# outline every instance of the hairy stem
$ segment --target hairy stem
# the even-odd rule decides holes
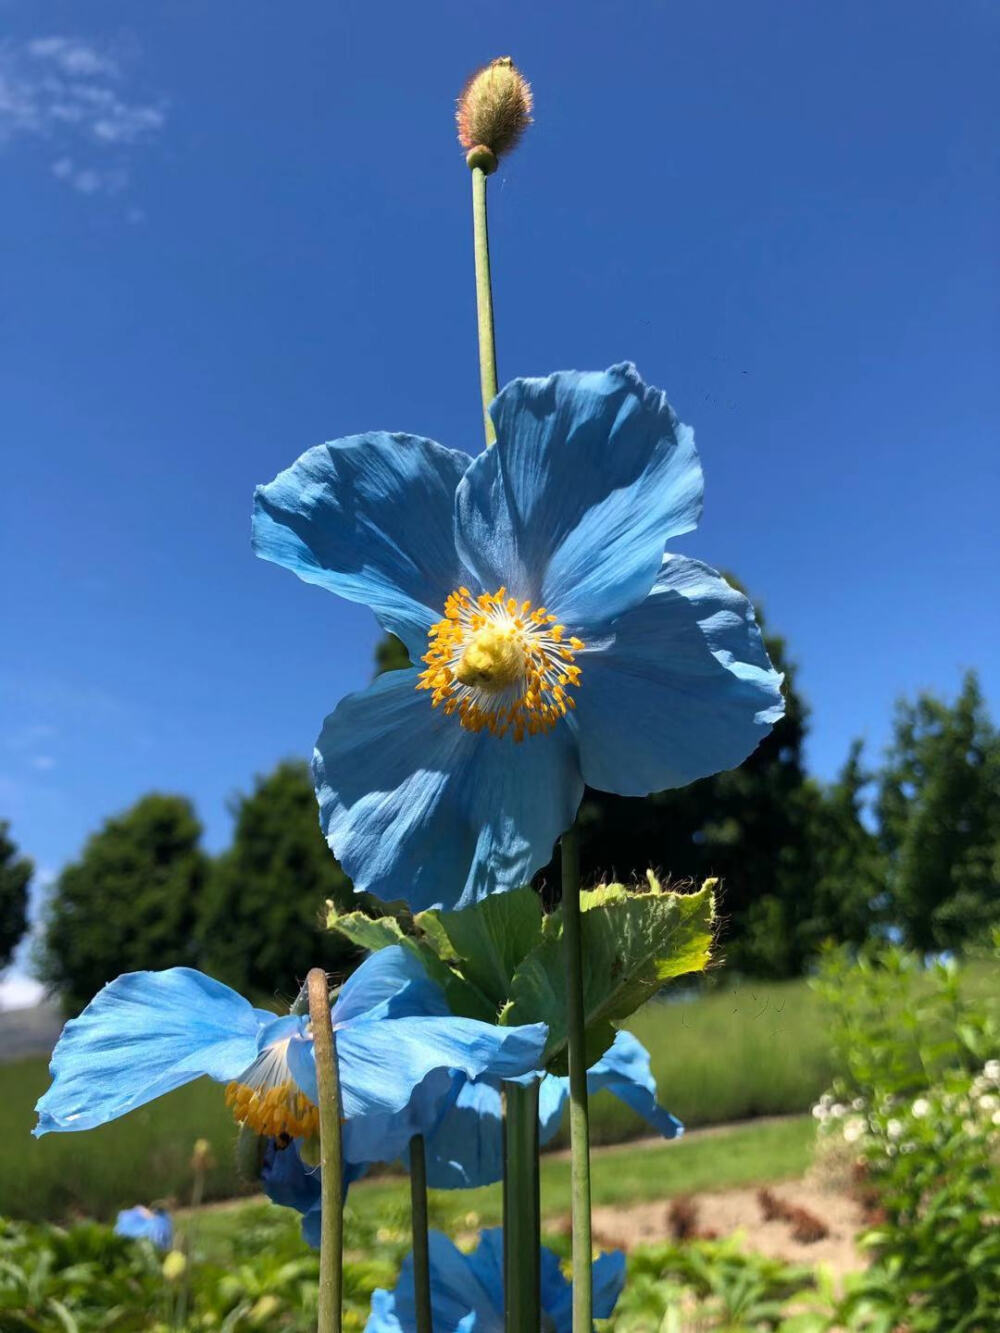
[[[343,1247],[343,1186],[341,1102],[335,1039],[332,1027],[329,993],[326,975],[322,969],[314,968],[309,972],[307,980],[310,1015],[315,1056],[320,1134],[321,1198],[322,1208],[317,1333],[342,1333]]]
[[[572,1333],[592,1333],[592,1258],[589,1118],[587,1084],[578,832],[575,826],[561,838],[562,893],[567,990],[567,1020],[570,1098],[573,1306]]]
[[[472,191],[480,376],[486,444],[491,445],[497,437],[487,408],[498,392],[487,216],[487,175],[480,166],[472,167]]]

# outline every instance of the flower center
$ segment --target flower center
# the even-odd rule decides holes
[[[251,1066],[236,1080],[226,1086],[225,1103],[232,1108],[235,1119],[241,1126],[246,1125],[262,1136],[278,1138],[284,1135],[294,1138],[308,1137],[319,1133],[318,1109],[300,1090],[290,1076],[287,1061],[289,1038],[283,1038],[265,1047]]]
[[[462,587],[448,595],[443,618],[429,629],[429,651],[422,657],[428,668],[421,673],[417,688],[432,691],[432,703],[449,715],[457,713],[461,726],[477,733],[485,728],[498,737],[512,730],[515,741],[550,729],[576,704],[568,691],[579,684],[582,669],[574,664],[575,654],[586,646],[579,638],[566,636],[565,630],[544,607],[533,609],[530,602],[508,597],[506,588],[474,598],[468,588]]]

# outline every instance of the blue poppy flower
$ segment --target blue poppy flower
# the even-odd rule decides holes
[[[662,393],[645,385],[631,365],[598,373],[567,372],[509,383],[491,405],[497,444],[474,459],[423,438],[375,431],[315,447],[256,494],[253,535],[255,552],[350,600],[366,603],[424,668],[390,672],[342,702],[327,719],[315,748],[314,773],[324,832],[357,891],[393,900],[404,885],[412,909],[461,904],[529,881],[575,816],[585,784],[627,796],[680,786],[743,761],[783,712],[779,676],[770,665],[749,601],[704,563],[664,552],[665,543],[695,527],[701,510],[702,476],[690,429],[680,424]]]
[[[321,1197],[321,1170],[319,1166],[309,1166],[302,1160],[300,1140],[282,1141],[271,1138],[265,1145],[261,1167],[261,1185],[271,1201],[281,1206],[293,1208],[302,1215],[302,1234],[307,1243],[315,1248],[320,1246],[322,1206]],[[343,1191],[345,1199],[349,1186],[364,1175],[367,1169],[366,1165],[344,1162],[343,1167]]]
[[[118,1212],[113,1230],[116,1234],[125,1238],[149,1240],[158,1250],[170,1250],[173,1240],[173,1225],[170,1217],[166,1210],[138,1206]]]
[[[460,1079],[454,1097],[447,1105],[433,1131],[425,1137],[428,1183],[435,1188],[473,1188],[501,1180],[503,1173],[502,1103],[500,1081],[488,1076],[472,1080]],[[588,1091],[593,1094],[605,1088],[645,1119],[656,1132],[669,1139],[683,1135],[683,1124],[657,1103],[657,1086],[650,1067],[650,1057],[644,1046],[630,1032],[619,1030],[611,1047],[588,1071]],[[544,1147],[558,1131],[569,1095],[567,1078],[545,1074],[539,1089],[539,1139]]]
[[[36,1134],[87,1129],[108,1122],[204,1074],[228,1085],[226,1097],[238,1122],[264,1136],[282,1139],[306,1138],[318,1132],[314,1056],[305,1016],[278,1017],[257,1008],[226,986],[190,968],[126,974],[104,987],[78,1018],[67,1023],[50,1060],[52,1084],[39,1101]],[[450,1093],[455,1075],[515,1077],[537,1068],[548,1032],[544,1023],[509,1029],[450,1015],[443,995],[410,952],[395,945],[369,957],[346,982],[332,1007],[341,1083],[345,1157],[358,1163],[379,1159],[367,1154],[375,1139],[389,1161],[401,1154],[413,1132],[420,1132]]]
[[[470,1255],[463,1254],[444,1234],[432,1232],[429,1238],[429,1258],[432,1316],[435,1333],[502,1333],[504,1300],[502,1229],[498,1228],[482,1232],[478,1248]],[[397,1286],[392,1293],[380,1289],[373,1292],[371,1313],[364,1333],[416,1333],[412,1254],[404,1260]],[[541,1306],[553,1333],[572,1333],[572,1289],[561,1270],[558,1257],[548,1248],[541,1249]],[[600,1256],[593,1265],[594,1317],[609,1318],[625,1281],[625,1257],[619,1251]]]

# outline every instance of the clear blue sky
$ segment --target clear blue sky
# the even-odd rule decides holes
[[[495,54],[512,54],[535,85],[537,124],[491,185],[501,378],[634,360],[695,428],[708,478],[704,524],[678,548],[738,573],[788,640],[814,713],[808,759],[818,775],[833,775],[854,735],[883,746],[895,696],[927,687],[953,693],[963,667],[977,666],[995,707],[999,691],[997,593],[997,236],[1000,231],[995,148],[1000,12],[991,2],[748,0],[683,5],[650,0],[391,3],[363,0],[152,5],[0,2],[0,254],[0,432],[4,453],[0,812],[46,872],[56,871],[103,818],[152,788],[191,794],[215,849],[228,837],[227,799],[282,756],[308,753],[325,712],[371,676],[372,617],[251,557],[247,536],[251,491],[315,442],[367,428],[407,429],[471,451],[480,448],[468,177],[452,133],[452,100],[467,73]]]

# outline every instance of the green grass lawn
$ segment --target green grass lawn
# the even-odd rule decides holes
[[[752,1123],[694,1139],[614,1148],[594,1156],[592,1188],[595,1205],[627,1205],[681,1194],[773,1181],[802,1175],[811,1159],[816,1127],[811,1115],[762,1124]],[[366,1235],[379,1227],[409,1232],[409,1187],[405,1179],[387,1178],[357,1184],[349,1193],[346,1242],[350,1249],[353,1232]],[[224,1262],[234,1230],[244,1231],[261,1217],[275,1214],[274,1205],[255,1199],[184,1215],[177,1220],[182,1230],[196,1227],[199,1252],[211,1260]],[[451,1233],[498,1225],[502,1218],[500,1185],[472,1191],[431,1191],[429,1203],[431,1225]],[[541,1177],[543,1219],[550,1228],[570,1212],[570,1162],[562,1156],[543,1158]]]
[[[31,1059],[0,1065],[0,1208],[7,1216],[32,1219],[62,1219],[80,1215],[108,1218],[122,1205],[170,1197],[182,1202],[190,1190],[189,1157],[197,1137],[211,1142],[216,1164],[208,1177],[206,1198],[229,1198],[254,1188],[238,1179],[233,1152],[233,1124],[218,1086],[204,1079],[98,1130],[32,1139],[33,1105],[49,1081],[45,1060]],[[823,1025],[816,1000],[802,981],[708,990],[689,1002],[652,1002],[629,1024],[650,1050],[662,1101],[690,1127],[807,1109],[831,1078]],[[601,1094],[593,1103],[594,1143],[622,1142],[647,1131],[643,1122],[609,1095]],[[699,1146],[691,1142],[681,1149],[685,1154]],[[627,1158],[615,1161],[625,1175]],[[553,1164],[557,1180],[562,1166]]]

